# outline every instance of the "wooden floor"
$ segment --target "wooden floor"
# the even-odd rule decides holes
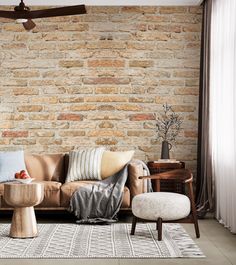
[[[80,265],[84,264],[88,265],[92,264],[96,265],[128,265],[137,264],[137,265],[168,264],[172,265],[177,264],[200,265],[204,264],[221,265],[225,265],[236,264],[236,235],[231,234],[228,230],[221,225],[215,220],[211,218],[206,219],[199,221],[200,226],[201,238],[196,240],[194,230],[192,224],[185,224],[183,225],[186,230],[203,251],[207,258],[199,259],[184,259],[180,258],[176,259],[88,259],[84,260],[84,259],[49,260],[43,259],[39,260],[35,259],[22,260],[0,259],[0,265],[23,265],[31,264],[38,265],[36,264],[50,265],[54,264],[61,265]],[[38,222],[56,222],[56,216],[44,218],[39,216]],[[10,218],[0,218],[0,222],[9,222]],[[69,222],[68,217],[62,220],[57,220],[60,221]]]

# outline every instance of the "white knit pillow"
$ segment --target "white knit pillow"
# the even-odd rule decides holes
[[[65,183],[66,182],[70,182],[80,180],[101,180],[101,162],[103,153],[105,149],[103,148],[89,148],[91,149],[86,149],[75,151],[71,151],[69,154],[69,163],[67,175]]]

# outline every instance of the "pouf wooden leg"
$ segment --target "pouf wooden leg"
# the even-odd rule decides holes
[[[158,218],[157,222],[158,236],[158,241],[161,241],[162,239],[162,218]]]
[[[134,235],[137,221],[137,217],[135,216],[133,216],[132,225],[131,231],[131,235]]]

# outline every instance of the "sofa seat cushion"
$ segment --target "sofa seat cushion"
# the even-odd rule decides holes
[[[64,207],[69,207],[70,199],[72,195],[78,188],[91,184],[95,183],[97,181],[73,181],[75,182],[71,182],[63,184],[61,188],[61,206]],[[124,208],[128,208],[130,205],[130,192],[129,190],[125,185],[123,199],[121,207]]]
[[[36,208],[45,207],[56,207],[60,206],[60,193],[61,185],[63,185],[59,182],[53,181],[39,181],[39,183],[43,183],[44,185],[44,198],[42,202],[38,205],[34,207]]]

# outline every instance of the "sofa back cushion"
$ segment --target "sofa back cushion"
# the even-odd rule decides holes
[[[65,178],[64,158],[64,154],[57,154],[41,155],[25,154],[25,162],[27,170],[30,176],[35,179],[41,181],[53,181],[64,182]]]

